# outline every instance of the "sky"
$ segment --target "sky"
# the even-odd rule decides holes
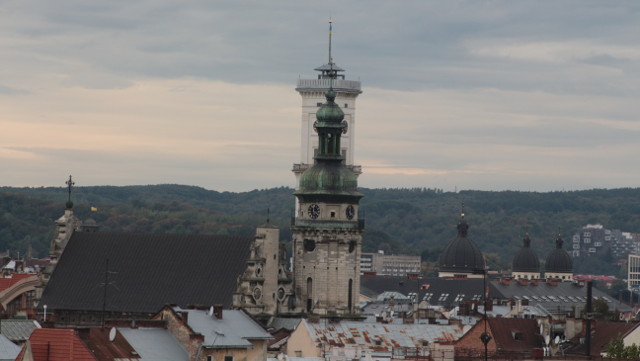
[[[301,99],[295,89],[297,78],[315,78],[313,69],[327,62],[328,20],[333,19],[333,59],[349,80],[361,80],[363,92],[357,99],[355,163],[364,167],[358,185],[369,188],[422,187],[453,191],[466,189],[485,190],[556,191],[601,188],[638,187],[640,142],[640,3],[636,1],[428,1],[424,0],[282,1],[55,0],[0,0],[0,186],[62,186],[71,173],[77,186],[106,185],[187,184],[219,191],[242,191],[295,185],[292,165],[299,162]]]

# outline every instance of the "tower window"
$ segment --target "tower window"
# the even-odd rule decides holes
[[[331,211],[330,213],[330,217],[333,218],[335,218],[336,214],[336,213],[335,211]]]

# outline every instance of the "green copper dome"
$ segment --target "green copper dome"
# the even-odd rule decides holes
[[[294,193],[299,196],[311,196],[313,199],[317,195],[345,196],[350,197],[360,198],[364,195],[357,191],[357,177],[355,173],[347,168],[339,162],[318,162],[302,174],[299,189]]]
[[[336,96],[336,92],[332,89],[329,89],[325,94],[327,101],[317,110],[316,114],[316,118],[318,122],[334,123],[340,123],[344,118],[344,113],[340,108],[334,101]]]

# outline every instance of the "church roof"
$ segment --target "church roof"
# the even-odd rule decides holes
[[[523,239],[523,246],[515,256],[513,260],[512,267],[514,272],[540,272],[540,264],[539,259],[536,253],[532,250],[530,246],[531,240],[528,235]]]
[[[107,311],[155,313],[167,304],[175,304],[180,306],[221,304],[227,307],[231,306],[238,276],[245,270],[254,236],[187,235],[165,234],[97,233],[74,232],[45,289],[39,307],[46,304],[51,311],[56,309],[97,311],[102,310],[106,265],[108,259],[109,269],[106,307]]]
[[[368,277],[364,276],[360,278],[361,286],[361,294],[374,298],[385,292],[397,292],[407,296],[411,293],[417,293],[417,302],[424,301],[432,305],[439,305],[448,308],[457,306],[463,300],[481,300],[483,295],[484,286],[483,279],[479,278],[455,279],[448,279],[436,277],[428,277],[415,279],[403,277],[390,277],[386,276]],[[502,294],[496,292],[494,287],[489,287],[489,298],[502,298]]]
[[[464,213],[460,221],[457,226],[458,230],[458,234],[456,238],[449,242],[440,257],[439,268],[439,272],[469,273],[473,273],[479,271],[484,271],[485,267],[484,259],[480,250],[474,241],[467,236],[469,226],[464,218]]]
[[[572,262],[571,258],[567,252],[563,248],[563,240],[559,235],[556,240],[556,248],[550,252],[547,258],[545,266],[545,272],[566,273],[573,273]]]

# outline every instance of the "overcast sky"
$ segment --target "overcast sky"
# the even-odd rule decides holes
[[[346,79],[361,80],[363,89],[356,106],[356,163],[364,167],[358,183],[365,187],[429,187],[449,191],[465,189],[537,191],[637,187],[640,176],[640,2],[634,1],[350,1],[287,1],[49,0],[0,0],[0,186],[62,186],[71,173],[79,186],[184,183],[221,191],[238,191],[294,185],[291,164],[299,162],[301,100],[294,88],[298,78],[314,78],[314,68],[327,62],[328,18],[333,18],[333,53],[335,62],[346,71]]]

